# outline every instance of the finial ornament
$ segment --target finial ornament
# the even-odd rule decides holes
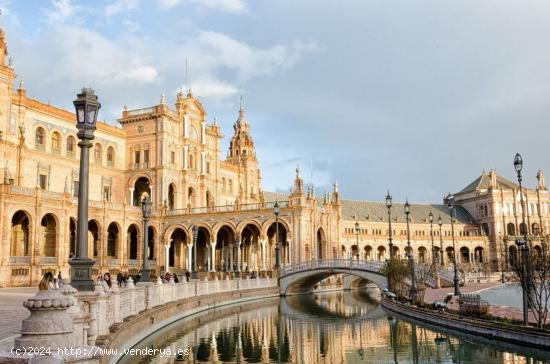
[[[297,164],[296,171],[296,178],[299,179],[301,178],[301,169],[299,165],[300,164]]]
[[[213,125],[216,126],[218,125],[218,118],[215,116],[214,118]]]
[[[339,192],[339,185],[337,181],[335,181],[333,185],[333,189],[334,187],[333,191],[335,192]]]
[[[240,99],[240,110],[243,111],[244,109],[243,97],[241,94]]]
[[[23,73],[21,73],[20,78],[19,89],[22,90],[24,89],[24,82]]]
[[[163,92],[161,95],[160,103],[161,105],[165,105],[166,103],[165,95]]]

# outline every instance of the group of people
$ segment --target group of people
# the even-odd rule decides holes
[[[58,289],[63,280],[61,271],[59,271],[57,277],[57,279],[55,278],[53,273],[51,272],[47,272],[44,274],[42,279],[39,284],[39,290],[41,290]]]

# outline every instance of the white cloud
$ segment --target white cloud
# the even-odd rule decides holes
[[[127,11],[131,10],[136,8],[139,3],[139,0],[117,0],[112,3],[106,6],[105,9],[105,15],[109,18],[114,15]]]
[[[180,4],[181,3],[191,3],[206,7],[213,9],[227,12],[236,14],[243,13],[247,11],[247,6],[245,0],[159,0],[160,7],[164,9],[168,9]]]
[[[66,21],[75,15],[77,9],[75,5],[69,0],[52,0],[52,8],[46,11],[48,19],[50,23],[62,23]]]
[[[192,82],[191,86],[193,93],[201,97],[219,99],[224,99],[231,96],[235,95],[238,91],[236,87],[225,82],[206,78],[202,78]]]

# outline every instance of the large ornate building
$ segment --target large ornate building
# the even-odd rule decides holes
[[[145,253],[157,273],[168,268],[180,271],[189,270],[195,264],[199,272],[242,271],[271,272],[275,264],[275,239],[279,237],[283,265],[319,258],[362,258],[383,260],[387,258],[388,226],[387,211],[382,203],[342,200],[336,182],[332,191],[317,199],[312,186],[306,188],[298,167],[290,195],[262,192],[260,169],[251,132],[242,103],[234,125],[228,153],[224,156],[219,144],[224,135],[216,121],[209,122],[203,104],[189,91],[177,93],[175,106],[168,106],[163,95],[157,105],[137,110],[124,109],[116,127],[99,121],[91,154],[90,170],[88,255],[95,259],[94,273],[126,271],[134,274],[138,271]],[[45,271],[62,271],[66,276],[69,270],[68,259],[75,250],[79,156],[74,113],[27,97],[22,79],[16,84],[16,75],[11,63],[6,61],[7,47],[3,31],[0,35],[0,167],[3,174],[0,189],[0,286],[35,284]],[[492,173],[491,177],[485,176],[457,194],[458,209],[455,234],[460,263],[498,262],[498,239],[513,236],[517,230],[517,187]],[[440,262],[440,251],[448,252],[443,263],[451,262],[452,248],[450,217],[446,205],[411,205],[411,242],[416,259],[429,263],[433,257]],[[537,188],[526,192],[529,202],[530,230],[536,235],[548,230],[548,195],[541,171]],[[394,206],[392,231],[397,254],[401,257],[406,247],[406,224],[399,206]],[[152,197],[153,209],[147,242],[142,241],[143,231],[141,199],[146,194]],[[442,226],[434,225],[435,246],[432,251],[431,226],[427,218],[430,211],[442,220]],[[275,199],[282,208],[277,223],[273,210]],[[194,252],[192,232],[193,225],[198,229]],[[356,220],[361,228],[355,230]]]

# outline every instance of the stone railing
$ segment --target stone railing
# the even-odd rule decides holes
[[[128,259],[128,265],[133,266],[141,265],[140,264],[140,260],[138,259]]]
[[[30,256],[10,256],[9,259],[10,264],[30,264],[31,258]]]
[[[181,300],[224,293],[248,292],[277,287],[277,279],[259,279],[195,281],[176,283],[172,280],[166,284],[161,281],[134,284],[130,277],[124,287],[118,287],[115,282],[110,289],[105,282],[95,281],[93,292],[79,292],[68,284],[61,284],[60,289],[41,290],[22,304],[30,311],[30,316],[22,322],[21,336],[15,339],[14,349],[12,353],[0,352],[0,363],[29,363],[32,356],[26,355],[25,348],[35,347],[44,349],[49,348],[65,360],[56,362],[67,362],[98,363],[100,352],[96,346],[97,337],[107,337],[113,328],[157,307]],[[80,354],[56,351],[60,348],[76,351],[80,348]],[[83,356],[82,351],[89,354]]]
[[[166,211],[166,216],[171,216],[191,214],[203,214],[207,213],[230,212],[243,211],[262,210],[267,209],[272,210],[275,202],[266,202],[263,206],[259,203],[246,204],[236,205],[224,205],[208,207],[183,208],[175,209],[171,209]],[[279,201],[278,203],[281,208],[285,208],[289,207],[289,201]]]
[[[119,266],[120,264],[120,259],[118,258],[108,258],[108,264],[112,266]]]
[[[41,256],[39,258],[40,264],[45,265],[56,265],[58,260],[58,258],[57,257]]]

